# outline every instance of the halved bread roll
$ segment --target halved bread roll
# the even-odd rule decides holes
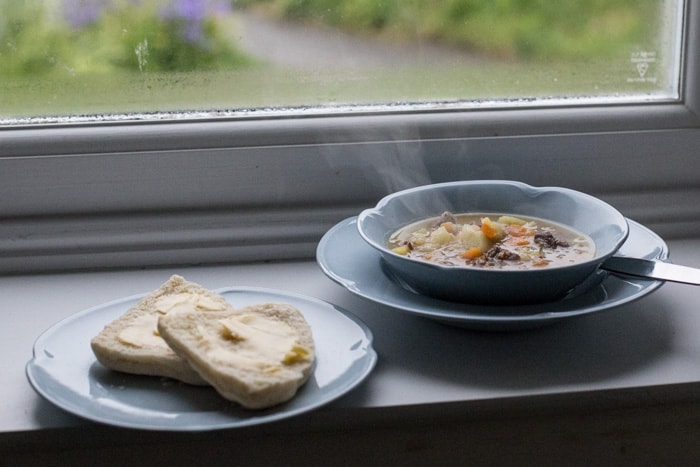
[[[199,313],[219,312],[233,309],[222,296],[184,278],[174,274],[157,289],[143,298],[121,316],[109,324],[96,336],[91,340],[92,350],[100,363],[110,369],[127,373],[167,377],[196,385],[207,385],[206,381],[181,357],[174,352],[158,334],[157,329],[158,318],[181,308],[194,309]]]
[[[188,361],[195,370],[225,398],[236,402],[249,409],[262,409],[282,403],[294,397],[298,390],[309,378],[315,360],[315,349],[311,328],[299,311],[291,305],[282,303],[266,303],[223,312],[201,313],[186,311],[173,312],[160,317],[158,323],[159,333],[175,352]]]

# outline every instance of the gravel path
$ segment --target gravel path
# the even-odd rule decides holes
[[[431,66],[470,62],[478,63],[478,59],[467,53],[422,42],[397,44],[367,38],[354,35],[328,27],[310,27],[297,23],[281,21],[247,12],[237,12],[236,17],[236,37],[240,48],[254,57],[283,67],[309,69],[332,66],[337,69],[388,68],[400,66],[426,65]]]

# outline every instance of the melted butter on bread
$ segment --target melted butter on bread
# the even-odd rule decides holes
[[[140,348],[145,347],[159,347],[168,348],[167,344],[160,336],[157,330],[158,315],[142,315],[134,319],[132,323],[121,331],[117,336],[118,340],[124,344]]]
[[[222,362],[236,363],[239,367],[256,368],[272,373],[282,370],[283,366],[309,360],[312,352],[299,343],[299,332],[284,322],[253,314],[242,314],[236,316],[232,316],[219,320],[221,336],[224,340],[223,345],[217,345],[215,341],[209,351],[210,357]]]
[[[147,347],[157,347],[170,348],[160,336],[157,329],[158,316],[177,311],[222,311],[227,308],[204,295],[186,292],[172,294],[164,295],[156,299],[155,306],[156,314],[138,316],[131,324],[123,329],[117,336],[118,340],[124,344],[140,348]]]
[[[185,292],[161,296],[156,302],[155,306],[158,313],[165,314],[174,311],[187,311],[191,310],[214,311],[222,311],[227,308],[206,296],[194,293]]]
[[[315,347],[311,327],[299,310],[287,303],[269,302],[218,312],[170,312],[158,318],[158,331],[175,353],[185,359],[194,370],[226,399],[236,402],[249,409],[261,409],[273,406],[289,400],[294,397],[300,387],[306,383],[313,371],[315,359]]]

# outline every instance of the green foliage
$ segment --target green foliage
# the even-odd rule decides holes
[[[3,74],[36,74],[45,72],[61,65],[59,57],[64,56],[69,45],[60,29],[48,27],[41,2],[14,2],[10,0],[0,0],[0,56]]]
[[[246,57],[235,49],[231,43],[220,32],[215,18],[206,18],[200,23],[202,39],[198,41],[190,40],[186,37],[187,24],[183,19],[175,18],[166,20],[161,15],[153,3],[145,2],[141,4],[126,3],[131,6],[116,9],[113,14],[107,15],[92,27],[92,33],[87,35],[88,41],[92,37],[95,43],[102,45],[104,58],[116,67],[152,71],[186,71],[207,69],[230,68],[247,63]]]
[[[294,19],[310,19],[319,20],[325,23],[337,26],[350,27],[360,30],[380,30],[390,23],[392,19],[398,12],[399,3],[392,0],[367,0],[339,1],[335,2],[327,0],[246,0],[238,4],[242,6],[258,5],[263,4],[273,9],[284,17]]]
[[[348,18],[361,29],[365,29],[380,30],[390,24],[393,18],[397,15],[399,7],[396,3],[386,0],[357,0],[354,2],[346,2],[342,4],[341,17]]]
[[[166,16],[163,12],[169,2],[136,2],[129,0],[112,0],[95,21],[73,26],[62,17],[60,8],[50,8],[44,0],[0,0],[0,56],[5,77],[39,74],[49,72],[69,73],[92,72],[107,72],[119,70],[156,71],[179,71],[229,69],[249,63],[249,59],[235,48],[231,40],[225,36],[216,16],[199,17],[196,24],[198,37],[194,38],[187,35],[193,23],[175,15]]]
[[[245,0],[246,5],[262,4],[285,17],[317,21],[359,31],[372,31],[401,38],[419,37],[446,43],[507,59],[535,59],[546,60],[579,59],[610,56],[621,48],[642,40],[655,24],[657,0],[565,0],[557,2],[546,0]]]

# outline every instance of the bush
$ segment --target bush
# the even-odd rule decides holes
[[[50,70],[60,65],[61,57],[65,56],[70,45],[60,28],[51,27],[48,23],[42,2],[14,2],[10,0],[0,0],[0,58],[3,64],[3,74],[7,75],[20,74],[39,74]]]
[[[14,75],[39,73],[55,70],[65,70],[75,73],[86,71],[97,72],[121,69],[147,71],[188,71],[198,69],[214,69],[235,67],[248,63],[248,59],[233,46],[223,33],[218,20],[221,13],[226,13],[230,4],[206,0],[162,0],[158,2],[126,0],[61,0],[56,8],[50,9],[43,0],[30,0],[19,2],[0,0],[0,55],[5,73]]]
[[[642,39],[654,26],[657,0],[569,0],[558,2],[546,0],[244,0],[243,5],[261,5],[285,17],[318,21],[357,31],[372,31],[401,38],[415,38],[417,33],[421,39],[447,43],[489,55],[510,59],[582,59],[607,56]]]

